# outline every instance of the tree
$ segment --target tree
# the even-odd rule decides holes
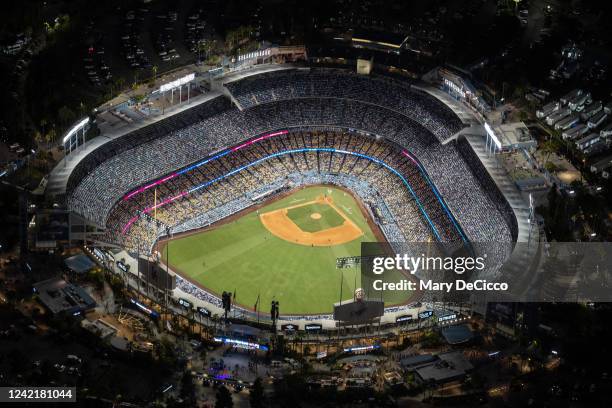
[[[11,373],[16,374],[21,372],[24,368],[28,366],[28,359],[26,355],[22,351],[18,349],[13,349],[8,356],[9,365]]]
[[[553,162],[547,161],[546,163],[545,161],[544,167],[549,173],[553,173],[560,169],[556,166]]]
[[[109,283],[113,292],[115,297],[118,298],[123,298],[123,290],[125,285],[124,281],[120,276],[116,275],[112,275],[109,280]]]
[[[43,142],[43,138],[41,133],[39,131],[35,131],[34,135],[34,139],[37,144],[41,144]]]
[[[123,280],[125,285],[125,289],[128,290],[129,290],[129,278],[130,274],[129,273],[131,266],[130,264],[125,264],[124,262],[125,267],[125,271],[123,271]]]
[[[138,86],[139,77],[139,73],[140,72],[136,71],[134,73],[134,80],[132,85],[132,89],[135,90],[136,90]]]
[[[41,370],[40,385],[45,385],[49,383],[53,378],[55,373],[53,365],[51,361],[47,359],[44,359],[41,364],[40,369]]]
[[[181,389],[180,394],[183,399],[187,401],[189,406],[194,401],[196,396],[195,393],[195,388],[192,375],[190,370],[186,370],[183,374],[181,381]]]
[[[233,402],[232,397],[230,392],[225,386],[221,386],[218,390],[216,396],[215,408],[232,408],[233,406]]]
[[[98,290],[102,290],[104,286],[104,276],[102,272],[99,268],[95,268],[89,271],[87,276],[89,280],[93,282]]]
[[[198,56],[198,60],[202,61],[202,55],[200,54],[204,53],[204,59],[207,60],[210,56],[212,52],[216,49],[217,45],[217,41],[213,39],[203,39],[198,41],[197,46]]]
[[[45,137],[46,142],[49,143],[55,141],[57,134],[55,127],[54,125],[47,133]]]
[[[229,31],[226,36],[226,49],[231,52],[235,47],[247,41],[253,32],[253,28],[250,26],[241,26],[233,30]]]
[[[123,88],[125,84],[125,79],[122,77],[118,77],[116,81],[116,86],[118,90],[119,93],[123,91]]]
[[[76,118],[75,114],[71,109],[66,106],[62,106],[59,110],[58,112],[58,116],[59,120],[62,125],[68,125],[72,123],[75,119]]]
[[[163,335],[159,343],[158,352],[159,359],[162,364],[167,366],[172,367],[176,366],[177,362],[177,356],[175,352],[174,345],[170,339]]]
[[[553,140],[549,139],[549,140],[545,141],[542,146],[541,148],[541,152],[545,155],[544,162],[547,162],[551,154],[556,152],[557,148],[556,144]]]
[[[556,208],[558,199],[557,191],[557,187],[556,183],[553,183],[553,185],[549,191],[547,195],[547,199],[549,211],[549,215],[550,214],[552,213],[552,209]]]
[[[264,405],[263,400],[264,402],[264,390],[261,378],[258,377],[254,382],[253,387],[250,391],[249,398],[250,406],[253,408],[262,408]]]
[[[44,117],[40,122],[40,127],[42,130],[41,132],[44,136],[46,132],[46,127],[48,123],[48,122]]]
[[[191,306],[187,312],[187,317],[189,328],[189,333],[192,334],[194,333],[195,317],[195,311],[196,309],[192,307]]]

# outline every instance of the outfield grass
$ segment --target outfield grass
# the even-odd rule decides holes
[[[359,267],[339,270],[335,268],[336,257],[359,256],[361,242],[377,241],[352,196],[336,188],[325,186],[316,186],[303,189],[258,210],[262,213],[311,201],[323,194],[331,195],[335,205],[364,232],[363,236],[351,242],[331,247],[312,247],[291,243],[274,236],[262,225],[256,212],[250,213],[234,221],[210,230],[175,239],[168,243],[169,264],[172,269],[218,294],[225,290],[236,293],[237,303],[252,309],[260,293],[260,310],[267,312],[272,298],[279,300],[281,314],[307,314],[328,313],[332,311],[334,302],[338,302],[341,285],[344,299],[351,298],[356,285],[360,285]],[[410,294],[398,292],[386,303],[398,303],[406,300]],[[166,247],[160,252],[166,262]]]
[[[308,232],[315,232],[339,226],[344,223],[344,218],[332,207],[324,203],[315,203],[311,204],[289,209],[287,212],[287,216],[303,231]],[[317,213],[322,217],[319,219],[313,219],[311,215]]]

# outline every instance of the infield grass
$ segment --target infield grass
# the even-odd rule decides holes
[[[332,207],[325,203],[311,203],[313,204],[304,205],[299,207],[291,208],[287,211],[287,215],[302,231],[311,232],[315,232],[339,226],[344,223],[344,218]],[[314,214],[319,214],[320,218],[316,219],[311,216]]]
[[[332,312],[334,302],[339,301],[342,285],[343,300],[352,298],[356,286],[360,285],[360,268],[336,269],[336,258],[360,255],[361,242],[372,242],[376,239],[354,198],[340,189],[329,186],[312,186],[297,191],[277,201],[273,202],[234,221],[206,230],[171,240],[162,245],[161,252],[164,263],[168,253],[170,267],[178,273],[198,283],[214,293],[219,294],[223,291],[236,292],[236,302],[252,310],[259,294],[261,311],[268,312],[272,298],[280,301],[280,314],[315,314]],[[365,233],[360,238],[344,244],[328,247],[311,247],[288,242],[271,234],[260,222],[258,214],[311,201],[324,194],[331,196],[335,205]],[[406,292],[395,292],[386,300],[387,304],[402,303],[411,295]],[[321,205],[327,209],[318,209],[322,219],[333,216],[327,213],[328,209],[343,221],[341,216],[329,205]],[[309,218],[310,212],[302,216]]]

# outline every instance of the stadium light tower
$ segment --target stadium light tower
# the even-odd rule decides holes
[[[528,247],[529,247],[531,243],[532,233],[533,228],[536,222],[535,217],[535,212],[534,205],[533,196],[530,192],[529,197],[529,214],[528,218],[529,228]]]
[[[273,333],[276,333],[276,323],[279,317],[279,302],[272,299],[271,303],[271,307],[270,314],[272,319]]]
[[[62,142],[64,149],[64,158],[79,146],[79,130],[80,132],[82,142],[81,145],[84,145],[86,141],[85,138],[85,134],[88,127],[90,121],[89,117],[88,117],[81,120],[72,127],[66,134],[63,138]]]
[[[502,146],[501,142],[489,124],[485,122],[484,126],[486,133],[486,149],[487,155],[491,153],[494,154],[499,150],[500,152]]]
[[[228,314],[231,308],[232,298],[232,294],[226,291],[223,291],[222,296],[222,304],[224,311],[226,324],[227,322]]]

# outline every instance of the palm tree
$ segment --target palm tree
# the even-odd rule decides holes
[[[216,396],[215,408],[229,408],[233,407],[232,395],[226,387],[222,385],[218,390]]]
[[[544,155],[545,153],[544,163],[546,163],[552,153],[556,152],[556,145],[554,141],[555,140],[549,139],[542,144],[541,151]]]
[[[129,277],[130,265],[128,264],[126,264],[126,269],[124,273],[124,281],[125,279],[126,290],[129,290]]]
[[[187,316],[188,316],[189,332],[192,336],[194,333],[193,327],[195,323],[194,318],[194,313],[195,309],[192,307],[189,308]]]
[[[203,39],[198,41],[197,46],[198,56],[198,60],[200,61],[202,60],[201,53],[204,52],[204,60],[208,59],[211,53],[216,47],[217,44],[215,39]]]
[[[140,72],[136,71],[134,73],[134,81],[132,85],[132,89],[134,90],[137,89],[138,85],[139,77],[139,73]]]
[[[42,129],[42,135],[44,135],[46,134],[45,130],[48,123],[46,119],[42,118],[40,122],[40,126]]]
[[[250,406],[253,408],[260,408],[264,406],[264,400],[265,396],[264,394],[264,390],[261,378],[257,377],[250,392],[249,397]]]
[[[214,329],[212,330],[216,332],[218,324],[220,323],[221,317],[218,315],[220,314],[213,314],[211,320],[212,320]]]
[[[116,81],[116,85],[118,93],[119,93],[122,91],[125,84],[125,81],[123,77],[118,77]]]

